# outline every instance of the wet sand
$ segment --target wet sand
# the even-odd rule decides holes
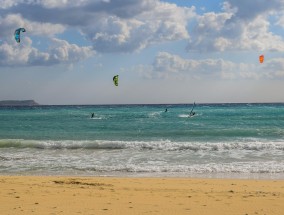
[[[48,215],[58,215],[62,214],[71,215],[75,215],[117,214],[122,215],[129,214],[133,215],[140,214],[181,215],[185,214],[202,215],[283,215],[284,209],[284,180],[257,180],[213,179],[171,178],[127,178],[105,177],[72,177],[38,176],[0,176],[0,210],[2,215],[29,215],[33,214]]]

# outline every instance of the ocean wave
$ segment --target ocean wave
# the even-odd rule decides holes
[[[11,156],[0,156],[0,161],[11,161],[22,160],[26,158]]]
[[[257,140],[250,139],[248,140],[243,140],[228,142],[213,142],[215,143],[207,142],[176,142],[168,140],[148,141],[122,141],[100,140],[34,140],[12,139],[0,139],[0,148],[24,148],[47,149],[93,149],[115,150],[120,149],[149,150],[176,151],[232,151],[236,150],[257,151],[276,150],[280,151],[284,151],[284,141],[282,140],[277,141]]]
[[[116,173],[114,172],[137,173],[153,173],[190,174],[194,174],[219,173],[217,174],[224,173],[231,173],[236,174],[243,173],[252,174],[250,173],[267,174],[275,174],[284,173],[284,162],[268,161],[270,162],[246,162],[224,163],[210,163],[204,164],[182,165],[176,165],[170,166],[172,165],[163,166],[149,165],[145,166],[132,164],[120,164],[112,166],[113,165],[103,166],[99,166],[80,168],[76,168],[77,171],[82,171],[91,173],[98,172],[105,172],[103,173],[109,172]]]
[[[189,114],[179,114],[178,117],[183,118],[189,118]]]
[[[187,114],[179,114],[178,117],[181,118],[193,118],[198,116],[202,116],[202,114],[196,114],[192,116],[189,115],[189,113]]]
[[[105,118],[102,117],[93,117],[89,119],[93,120],[101,120]]]
[[[5,140],[0,140],[0,148],[25,148],[46,149],[121,149],[125,148],[124,144],[120,144],[119,141],[86,141],[80,140],[82,141],[66,140],[58,141],[48,140],[32,140],[12,139],[9,139]]]
[[[161,111],[154,111],[156,112],[152,112],[148,114],[148,117],[151,118],[156,118],[160,116],[163,112]]]

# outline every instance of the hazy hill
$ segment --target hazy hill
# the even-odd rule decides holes
[[[0,101],[0,106],[35,106],[40,104],[37,103],[33,100],[4,100]]]

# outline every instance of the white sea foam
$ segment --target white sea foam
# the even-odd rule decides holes
[[[173,175],[181,175],[188,176],[196,174],[205,174],[210,175],[219,174],[252,174],[265,175],[269,174],[273,178],[281,178],[284,174],[284,141],[269,141],[265,140],[251,139],[229,142],[218,142],[214,143],[200,142],[176,142],[168,140],[144,141],[121,141],[99,140],[62,140],[64,141],[40,140],[2,139],[0,142],[0,172],[3,174],[13,173],[48,174],[63,174],[96,175],[104,174],[117,175],[129,175],[144,174],[149,176],[158,174]]]
[[[145,141],[124,141],[102,140],[34,140],[12,139],[2,139],[0,142],[0,148],[29,148],[52,149],[119,149],[128,149],[151,150],[176,151],[180,150],[199,151],[230,151],[237,150],[256,151],[275,150],[279,150],[284,152],[284,140],[272,141],[252,139],[244,139],[227,142],[179,142],[167,140]]]
[[[197,174],[222,174],[226,175],[237,174],[283,174],[284,141],[283,134],[284,105],[265,105],[218,104],[197,105],[195,118],[187,118],[193,105],[172,105],[168,113],[164,113],[164,108],[169,106],[98,106],[75,107],[69,106],[59,107],[19,108],[5,109],[1,110],[0,137],[0,173],[33,174],[100,174],[104,175],[109,174],[147,174],[151,175],[156,174],[190,175]],[[94,113],[94,119],[90,120],[90,113]]]
[[[191,118],[195,117],[200,116],[200,114],[196,114],[193,116],[188,115],[190,114],[179,114],[178,117],[181,118]]]
[[[162,111],[154,111],[156,112],[152,112],[147,115],[151,118],[155,118],[159,117],[162,113]]]
[[[189,114],[179,114],[178,117],[183,118],[189,118]]]
[[[93,117],[89,119],[96,120],[102,120],[104,118],[102,117]]]

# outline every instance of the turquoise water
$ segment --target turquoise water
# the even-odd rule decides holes
[[[193,105],[117,105],[95,106],[47,106],[25,107],[0,107],[0,174],[42,174],[103,175],[139,175],[154,176],[158,175],[181,176],[195,176],[199,174],[209,176],[233,177],[240,174],[246,177],[282,178],[284,174],[284,104],[198,104],[195,108],[196,116],[189,118],[188,115]],[[94,113],[93,119],[90,114]],[[168,112],[164,112],[167,107]]]

